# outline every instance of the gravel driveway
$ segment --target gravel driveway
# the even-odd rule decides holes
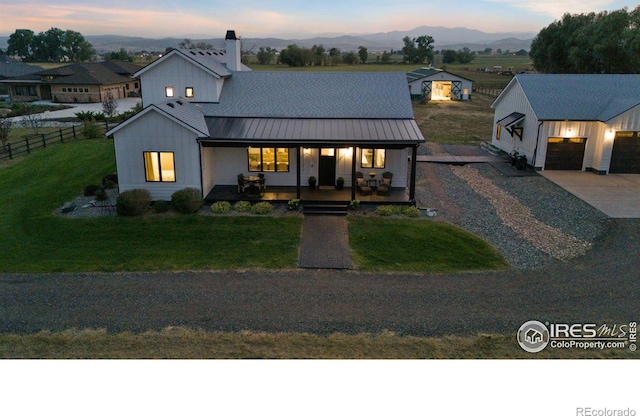
[[[170,326],[183,326],[213,330],[294,331],[320,333],[340,332],[353,333],[389,330],[402,334],[433,336],[448,334],[476,334],[482,332],[514,333],[523,322],[533,319],[542,321],[620,323],[638,319],[640,220],[609,220],[593,208],[540,176],[504,177],[487,164],[464,168],[427,164],[420,164],[418,202],[438,209],[437,219],[454,223],[483,237],[501,251],[513,266],[509,271],[426,275],[414,273],[363,273],[354,271],[302,270],[245,270],[210,272],[15,275],[0,275],[0,332],[28,333],[43,330],[57,331],[69,328],[105,328],[111,332],[157,330]],[[538,227],[558,238],[584,246],[583,251],[558,254],[562,247],[556,239],[536,241]],[[524,205],[527,209],[506,209],[510,214],[499,213],[495,206],[506,202],[510,206]],[[468,148],[443,148],[438,151],[476,151]],[[531,221],[520,227],[519,219]]]

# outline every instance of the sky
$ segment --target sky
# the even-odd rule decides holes
[[[45,31],[52,27],[80,32],[84,35],[104,35],[108,34],[157,38],[169,37],[212,38],[223,37],[227,29],[234,29],[240,35],[247,38],[256,37],[301,38],[322,34],[358,34],[410,30],[421,26],[465,27],[491,33],[502,32],[537,32],[568,12],[573,14],[621,9],[627,5],[631,11],[637,3],[628,1],[612,0],[324,0],[304,1],[282,0],[125,0],[94,1],[90,0],[0,0],[0,36],[8,36],[17,29],[30,29],[37,33]]]

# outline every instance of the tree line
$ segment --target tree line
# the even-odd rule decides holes
[[[553,23],[541,30],[532,43],[530,54],[535,68],[540,72],[549,73],[640,73],[640,5],[629,13],[626,8],[610,12],[579,14],[565,14],[562,19]]]
[[[44,32],[36,33],[28,29],[18,29],[9,37],[8,41],[7,54],[21,57],[24,61],[47,62],[55,62],[70,61],[74,62],[90,60],[95,53],[93,46],[87,42],[81,33],[70,30],[64,30],[57,28],[52,28]]]

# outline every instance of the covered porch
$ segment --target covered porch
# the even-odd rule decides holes
[[[237,186],[216,185],[206,196],[204,200],[208,203],[220,201],[227,201],[232,203],[243,200],[259,202],[261,201],[278,202],[285,202],[294,199],[298,199],[297,194],[298,188],[294,186],[267,186],[266,190],[262,191],[258,194],[252,194],[249,192],[238,193]],[[334,187],[322,186],[312,190],[307,187],[300,187],[300,200],[303,202],[342,202],[347,203],[352,200],[352,190],[348,187],[338,190]],[[378,195],[374,192],[370,195],[363,195],[357,192],[354,198],[365,204],[410,204],[411,200],[408,189],[404,188],[391,188],[387,195]]]

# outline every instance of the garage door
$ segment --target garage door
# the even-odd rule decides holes
[[[586,143],[586,138],[549,138],[545,165],[545,169],[552,170],[582,170]]]
[[[640,174],[640,132],[617,132],[613,145],[611,161],[609,173],[627,173]]]

